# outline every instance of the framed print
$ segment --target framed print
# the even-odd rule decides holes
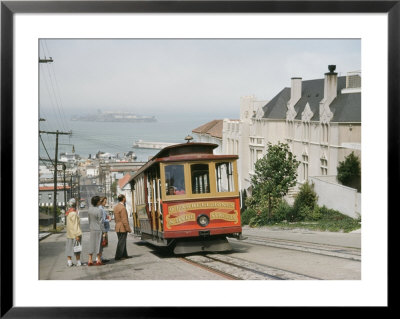
[[[217,314],[229,313],[237,307],[349,307],[389,307],[388,238],[389,212],[393,211],[395,182],[399,180],[399,130],[398,126],[400,81],[399,53],[400,1],[128,1],[96,1],[1,1],[1,278],[1,317],[16,317],[187,317],[186,311],[194,307],[203,308],[213,307]],[[232,67],[242,70],[240,75],[226,68],[224,80],[217,80],[212,69],[197,82],[188,77],[187,84],[172,80],[174,75],[186,76],[175,56],[183,62],[195,56],[197,48],[194,44],[191,54],[183,54],[189,45],[176,46],[172,51],[166,50],[166,42],[207,43],[205,52],[211,55],[214,48],[224,41],[234,45],[221,47],[220,63],[229,57],[229,50],[240,50],[244,56],[250,51],[256,51],[262,40],[317,40],[309,45],[317,50],[325,44],[328,57],[339,56],[339,49],[326,43],[345,39],[354,41],[363,75],[362,117],[363,129],[360,135],[363,150],[362,167],[362,263],[360,280],[295,280],[262,282],[253,280],[232,281],[224,280],[112,280],[104,270],[101,277],[82,276],[79,280],[71,280],[60,274],[60,278],[45,276],[38,265],[39,249],[37,241],[38,163],[45,160],[38,153],[38,146],[47,142],[37,138],[37,132],[46,126],[38,121],[38,105],[45,102],[40,93],[41,69],[37,61],[38,55],[46,63],[53,59],[47,46],[57,42],[59,52],[70,52],[68,47],[76,45],[78,53],[73,63],[79,66],[81,76],[87,71],[85,63],[80,63],[79,55],[102,64],[95,52],[106,48],[103,44],[108,41],[122,41],[135,39],[139,47],[148,46],[145,57],[154,59],[153,71],[157,70],[156,53],[164,52],[164,59],[174,66],[163,79],[161,75],[143,76],[138,80],[129,75],[113,88],[126,106],[130,104],[128,91],[135,85],[149,96],[170,96],[182,110],[195,94],[199,107],[219,117],[233,118],[236,114],[219,112],[218,107],[207,109],[205,95],[211,95],[217,104],[234,104],[242,95],[251,94],[254,72],[245,69],[245,59],[232,62]],[[108,103],[109,81],[102,88],[92,89],[89,83],[114,71],[108,73],[94,73],[78,90],[75,86],[68,94],[81,98],[81,105],[74,105],[78,109],[102,113],[94,106]],[[265,70],[265,76],[278,79],[280,70],[297,65],[302,72],[308,71],[314,62],[322,72],[329,72],[325,61],[312,54],[283,62],[276,57],[275,66]],[[248,78],[248,88],[228,102],[219,99],[225,92],[220,83],[241,76]],[[176,165],[162,164],[161,180],[169,181],[159,189],[166,191],[168,183],[177,187],[179,176],[172,172]],[[140,59],[140,53],[125,53],[123,45],[107,52],[117,64],[118,60]],[[210,177],[216,179],[237,165],[225,163],[212,166]],[[222,218],[224,225],[235,219],[227,212],[209,201],[217,211],[212,216]],[[61,124],[49,132],[68,135],[63,126],[63,110],[57,109]],[[187,164],[181,184],[189,185],[195,175]],[[168,218],[168,225],[182,225],[192,215]],[[197,115],[189,108],[184,117],[173,119],[181,124]],[[80,95],[80,89],[91,91],[93,104]],[[61,82],[46,86],[43,81],[42,90],[57,91]],[[174,198],[172,193],[162,198],[171,201],[186,198],[182,189],[180,195]],[[152,109],[143,97],[143,120]],[[206,198],[193,188],[185,191],[197,199]],[[323,170],[328,168],[323,153],[317,161]],[[211,186],[211,194],[219,197],[220,184]],[[156,82],[163,82],[164,91],[151,89]],[[143,259],[136,270],[141,271],[150,266]],[[173,109],[173,105],[157,99],[157,104]],[[104,192],[98,181],[92,180],[97,192]],[[143,163],[155,153],[143,153]],[[81,201],[81,194],[77,194],[82,208],[90,203]],[[192,88],[203,82],[205,90]],[[197,163],[197,169],[204,171],[204,163]],[[207,189],[208,180],[197,187]],[[63,195],[65,212],[67,207],[67,195]],[[56,74],[48,72],[48,80],[53,79]],[[269,92],[268,101],[277,94]],[[115,183],[116,190],[126,186]],[[259,157],[255,146],[255,153],[247,156]],[[231,92],[240,90],[232,84]],[[90,49],[82,43],[95,45]],[[160,107],[159,114],[168,113]],[[102,140],[111,147],[113,142]],[[49,99],[46,103],[60,103]],[[90,152],[97,153],[97,145]]]

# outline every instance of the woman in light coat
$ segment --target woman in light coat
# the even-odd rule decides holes
[[[74,252],[74,248],[75,242],[81,243],[82,235],[80,224],[80,218],[76,210],[76,200],[72,197],[67,204],[70,206],[69,212],[66,218],[67,224],[66,222],[67,240],[66,244],[67,266],[69,267],[73,266],[72,260],[72,256],[75,255],[77,266],[81,266],[80,256],[80,252]]]
[[[102,235],[105,230],[104,225],[103,214],[99,207],[100,201],[100,196],[94,196],[91,200],[92,205],[89,209],[88,214],[90,235],[88,251],[89,255],[88,266],[94,266],[92,265],[100,266],[105,264],[101,261],[102,247],[101,243],[102,241]],[[97,258],[95,263],[93,263],[93,254],[96,254]]]
[[[105,231],[103,234],[103,241],[105,238],[105,242],[106,244],[103,248],[108,246],[108,232],[110,229],[110,225],[109,221],[111,220],[111,217],[109,216],[105,207],[107,203],[107,198],[105,197],[100,197],[100,203],[99,207],[103,214],[103,216]],[[101,261],[104,262],[109,262],[109,259],[104,259],[102,254]]]

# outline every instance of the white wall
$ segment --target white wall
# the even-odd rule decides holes
[[[193,132],[194,139],[196,142],[209,143],[217,144],[219,146],[213,150],[213,152],[215,155],[219,155],[223,153],[223,140],[217,137],[212,136],[208,134],[203,134],[195,133]]]
[[[310,181],[314,183],[314,189],[318,196],[318,205],[321,206],[325,205],[328,208],[337,210],[342,213],[353,218],[358,218],[361,214],[361,194],[355,189],[338,184],[331,181],[333,179],[329,176],[325,177],[310,177]]]

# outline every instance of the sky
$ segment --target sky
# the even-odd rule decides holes
[[[301,77],[305,80],[323,78],[330,64],[335,64],[338,75],[344,75],[348,72],[361,70],[361,40],[356,39],[177,39],[41,39],[39,43],[39,58],[52,58],[54,63],[40,63],[40,109],[49,110],[56,108],[64,114],[94,113],[98,110],[107,111],[130,111],[138,114],[153,115],[168,113],[211,113],[217,116],[238,117],[240,97],[252,95],[261,100],[270,100],[285,87],[290,87],[290,78]]]

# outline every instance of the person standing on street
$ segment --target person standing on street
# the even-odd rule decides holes
[[[106,210],[105,207],[107,203],[107,198],[105,197],[101,197],[100,199],[100,203],[99,207],[102,212],[103,216],[105,232],[103,234],[103,241],[105,241],[105,246],[103,246],[103,249],[108,246],[108,231],[110,230],[110,226],[109,222],[111,219]],[[102,263],[103,262],[108,262],[109,260],[104,258],[101,256]]]
[[[121,260],[126,259],[131,257],[128,256],[126,247],[127,233],[132,231],[129,224],[127,211],[125,207],[126,199],[124,195],[120,194],[118,197],[119,202],[114,208],[115,230],[117,234],[118,238],[118,242],[115,255],[115,260]]]
[[[72,256],[75,255],[77,266],[81,266],[80,256],[81,252],[74,252],[74,246],[76,242],[81,243],[82,235],[80,224],[80,218],[77,213],[76,208],[76,200],[72,197],[67,204],[71,207],[66,215],[66,223],[67,239],[66,246],[67,264],[68,268],[73,266],[72,260]]]
[[[103,235],[102,235],[105,231],[103,218],[103,214],[99,207],[100,201],[100,196],[94,196],[91,200],[92,205],[89,209],[88,214],[90,235],[89,246],[88,252],[89,254],[88,266],[94,266],[92,265],[100,266],[105,264],[101,261],[102,247],[101,243],[102,241]],[[93,254],[97,255],[96,261],[97,262],[93,263]]]

